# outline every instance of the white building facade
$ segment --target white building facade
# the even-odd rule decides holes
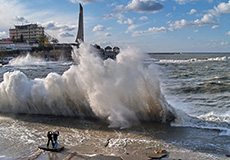
[[[38,40],[41,35],[44,35],[44,27],[39,26],[36,24],[30,24],[26,25],[20,25],[16,26],[16,24],[14,29],[9,29],[10,35],[10,39],[14,41],[15,42],[19,42],[34,43],[38,43]]]

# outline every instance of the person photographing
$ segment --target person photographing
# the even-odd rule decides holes
[[[53,149],[56,149],[58,145],[58,141],[57,140],[59,135],[59,131],[57,129],[54,133],[53,131],[53,136],[54,144]]]
[[[48,131],[47,134],[48,140],[47,144],[47,148],[49,148],[50,140],[53,147],[54,147],[53,137],[53,133],[50,131]]]

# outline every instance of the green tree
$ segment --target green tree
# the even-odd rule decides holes
[[[39,36],[38,41],[39,45],[38,46],[39,50],[44,50],[45,46],[46,48],[46,43],[49,41],[47,36],[43,34]]]

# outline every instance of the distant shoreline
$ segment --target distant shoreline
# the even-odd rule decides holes
[[[167,55],[182,54],[230,54],[230,52],[217,52],[219,51],[211,52],[199,52],[193,51],[195,52],[190,51],[188,52],[149,52],[146,54],[154,54]]]

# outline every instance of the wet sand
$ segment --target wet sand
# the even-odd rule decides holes
[[[36,159],[52,160],[57,159],[63,159],[75,152],[78,153],[72,159],[88,158],[94,156],[99,155],[114,156],[121,157],[126,160],[132,159],[136,160],[147,159],[154,154],[154,150],[166,150],[169,155],[165,158],[172,159],[228,159],[226,156],[225,146],[230,144],[230,140],[228,136],[219,136],[220,131],[216,130],[201,129],[181,127],[171,127],[170,125],[150,122],[146,122],[126,129],[108,128],[108,124],[97,120],[82,120],[74,118],[32,115],[19,115],[15,116],[10,116],[1,118],[1,127],[5,127],[5,130],[1,129],[0,146],[4,150],[0,151],[0,155],[5,155],[5,158],[14,159],[27,158],[34,153],[38,151],[38,146],[47,143],[46,131],[59,129],[60,133],[59,140],[59,145],[64,145],[65,149],[61,153],[44,152]],[[12,145],[17,142],[16,146]],[[6,136],[10,137],[9,140]]]
[[[94,160],[142,160],[157,159],[155,156],[153,148],[135,150],[131,149],[127,149],[127,152],[122,154],[115,155],[111,154],[100,154],[100,149],[97,147],[81,146],[83,147],[70,148],[66,148],[61,152],[60,153],[47,151],[42,151],[42,153],[36,158],[34,159],[39,160],[87,160],[85,159]],[[197,159],[201,160],[210,159],[221,159],[219,160],[229,159],[224,155],[216,155],[214,156],[210,154],[198,152],[199,151],[185,151],[179,150],[177,151],[168,149],[167,151],[167,155],[160,159],[170,160],[173,159],[180,159],[193,160]],[[23,158],[27,159],[33,159],[33,156],[29,156]]]

